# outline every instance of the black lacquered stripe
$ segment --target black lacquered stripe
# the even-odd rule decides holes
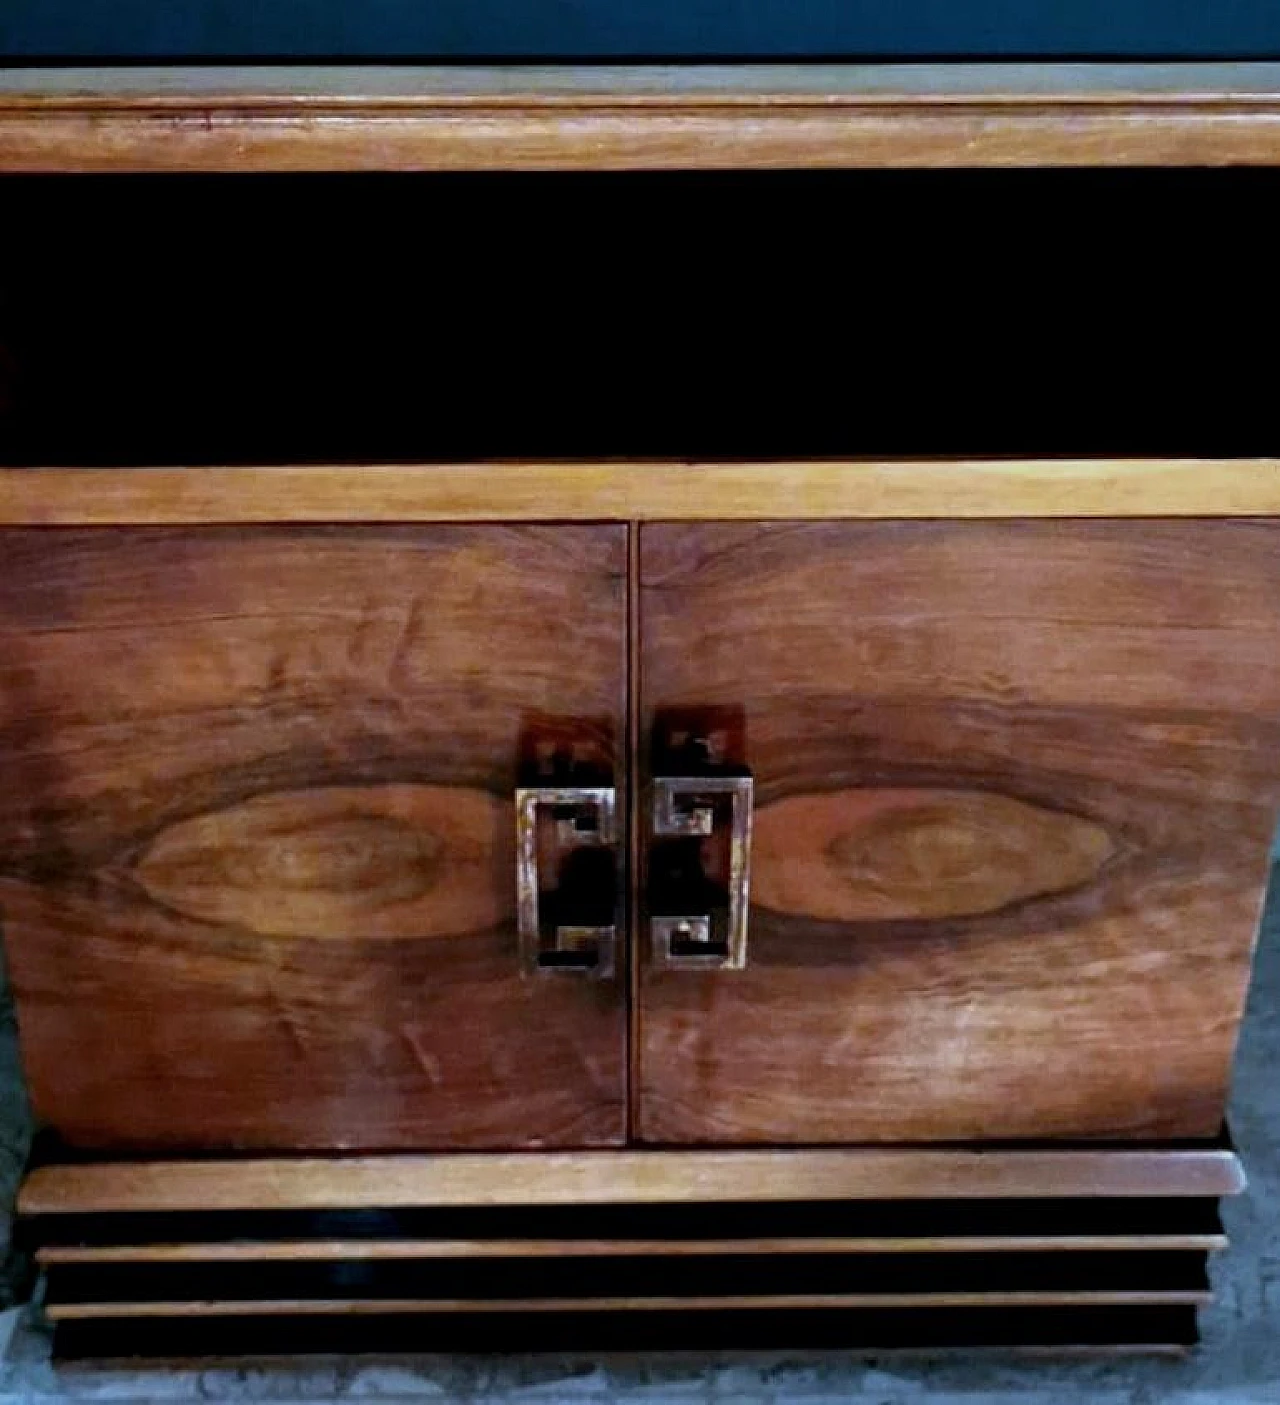
[[[285,1354],[542,1351],[837,1349],[847,1351],[921,1351],[954,1348],[1090,1348],[1103,1350],[1186,1348],[1198,1339],[1195,1309],[1187,1307],[1066,1308],[1045,1309],[931,1308],[907,1310],[598,1313],[578,1312],[502,1316],[457,1314],[345,1318],[290,1317],[155,1321],[67,1322],[56,1328],[54,1350],[63,1359],[146,1357],[172,1360],[205,1355],[267,1356]]]
[[[584,1258],[456,1260],[214,1263],[59,1264],[48,1270],[48,1304],[292,1300],[643,1298],[802,1294],[898,1294],[994,1292],[1208,1292],[1204,1252],[1147,1252],[1073,1253],[964,1253],[788,1255]]]

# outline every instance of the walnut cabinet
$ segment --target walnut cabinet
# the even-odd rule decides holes
[[[1280,532],[1272,521],[1017,521],[983,522],[4,529],[0,589],[6,684],[3,821],[5,937],[36,1114],[69,1147],[124,1152],[474,1149],[1208,1138],[1219,1130],[1280,787]]]
[[[1238,322],[1270,277],[1280,81],[1266,66],[1179,81],[1155,70],[914,71],[806,70],[0,74],[0,276],[0,926],[38,1138],[18,1209],[64,1354],[284,1350],[328,1346],[1187,1346],[1208,1293],[1207,1256],[1225,1245],[1216,1202],[1244,1185],[1223,1121],[1280,800],[1280,481],[1268,380]],[[1175,306],[1154,242],[1191,273]],[[69,262],[54,237],[68,227],[98,231]]]

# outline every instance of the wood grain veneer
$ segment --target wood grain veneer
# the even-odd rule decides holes
[[[586,526],[84,531],[7,530],[0,534],[0,897],[26,1071],[37,1116],[72,1146],[248,1149],[578,1146],[619,1142],[625,1129],[625,992],[617,982],[522,975],[515,936],[514,790],[527,723],[542,714],[582,727],[601,756],[615,754],[625,709],[625,527]]]
[[[1211,1137],[1221,1125],[1280,797],[1280,522],[1020,522],[644,526],[641,530],[642,723],[646,733],[665,710],[742,708],[756,792],[748,966],[742,971],[643,969],[635,1079],[640,1135],[655,1144]]]

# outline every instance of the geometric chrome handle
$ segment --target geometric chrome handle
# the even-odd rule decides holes
[[[617,936],[617,791],[612,787],[548,786],[522,787],[516,791],[517,923],[522,967],[526,973],[558,972],[582,975],[602,981],[615,975]]]
[[[753,781],[749,774],[713,776],[661,777],[653,778],[653,832],[656,842],[650,856],[649,910],[653,960],[658,965],[671,968],[737,970],[746,966],[747,952],[753,798]]]

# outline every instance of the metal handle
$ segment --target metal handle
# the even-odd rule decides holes
[[[617,799],[614,787],[522,787],[516,791],[517,923],[522,966],[529,973],[554,972],[582,974],[602,981],[615,975],[617,934]],[[544,884],[544,878],[554,875],[554,884]]]
[[[653,781],[653,831],[656,839],[669,842],[655,846],[650,863],[650,924],[654,961],[664,967],[737,970],[746,966],[747,950],[753,796],[753,781],[749,774],[693,777],[656,777]],[[705,840],[727,837],[727,863],[723,848],[719,857],[705,853]]]

